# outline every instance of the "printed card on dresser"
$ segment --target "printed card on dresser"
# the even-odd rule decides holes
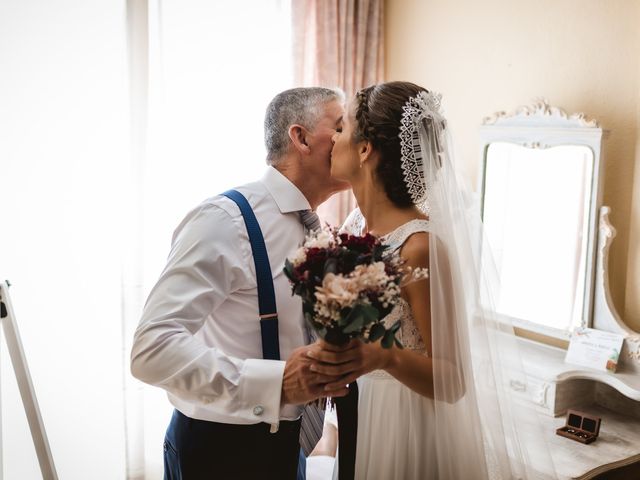
[[[587,328],[579,328],[573,332],[565,359],[566,363],[584,366],[603,371],[615,372],[624,339],[623,335]]]

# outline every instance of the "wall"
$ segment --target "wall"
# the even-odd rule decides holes
[[[640,153],[638,130],[640,122],[640,1],[618,0],[599,1],[591,0],[482,0],[387,0],[385,21],[387,80],[410,80],[442,93],[445,108],[456,140],[458,160],[466,176],[475,188],[480,164],[478,128],[482,118],[500,110],[508,111],[541,97],[571,113],[580,112],[598,120],[603,128],[610,131],[604,143],[605,178],[604,204],[612,207],[611,221],[619,232],[611,248],[610,263],[612,296],[617,310],[631,327],[640,332],[640,168],[633,170]],[[532,222],[540,224],[540,232],[544,233],[544,212],[540,212],[540,218],[531,218]]]
[[[636,167],[634,171],[633,188],[633,194],[631,208],[630,228],[629,239],[629,248],[627,264],[626,302],[625,318],[634,323],[636,331],[640,330],[640,135],[636,135],[635,141],[636,149]],[[637,103],[637,125],[640,130],[640,100]],[[640,8],[638,8],[636,14],[636,24],[640,26]],[[640,38],[636,38],[636,52],[640,52]],[[640,62],[639,62],[636,70],[638,78],[640,78]],[[640,85],[636,84],[636,88],[640,93]]]

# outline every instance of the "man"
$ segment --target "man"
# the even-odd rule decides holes
[[[166,389],[170,401],[176,408],[165,438],[165,479],[234,478],[295,478],[299,451],[298,438],[302,405],[319,397],[347,395],[344,386],[326,392],[325,385],[338,379],[337,375],[320,375],[310,371],[311,360],[304,346],[307,340],[300,298],[292,295],[289,283],[282,270],[285,259],[303,243],[305,232],[299,211],[313,210],[331,195],[348,186],[330,177],[331,137],[339,127],[344,113],[344,98],[340,92],[322,88],[296,88],[279,93],[268,106],[265,119],[265,138],[268,168],[261,180],[237,188],[247,199],[262,230],[272,272],[279,320],[279,344],[282,361],[263,359],[254,262],[243,217],[237,205],[224,195],[210,198],[191,211],[176,229],[166,267],[149,295],[134,340],[131,358],[131,370],[136,379]]]

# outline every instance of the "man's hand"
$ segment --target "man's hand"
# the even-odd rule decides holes
[[[294,350],[285,365],[282,390],[282,402],[290,404],[305,404],[320,397],[342,397],[348,393],[347,384],[338,382],[341,375],[326,374],[312,371],[311,366],[314,362],[311,356],[313,350],[323,350],[317,341],[315,344],[301,347]],[[326,384],[333,383],[332,388],[326,390]],[[339,353],[339,347],[335,347]]]

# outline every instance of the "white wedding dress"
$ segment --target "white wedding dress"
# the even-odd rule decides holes
[[[355,479],[378,480],[429,480],[438,479],[434,422],[434,401],[415,392],[384,371],[379,370],[360,377],[357,382],[359,390],[357,443],[355,473]],[[388,328],[399,320],[401,325],[396,335],[406,349],[410,349],[426,355],[426,348],[407,302],[401,299],[392,312],[383,320]],[[413,233],[429,231],[429,222],[425,220],[411,220],[380,239],[391,247],[390,251],[397,251]],[[364,220],[358,209],[351,213],[343,226],[342,231],[356,235],[363,234]],[[336,459],[333,475],[334,480],[338,478]]]

